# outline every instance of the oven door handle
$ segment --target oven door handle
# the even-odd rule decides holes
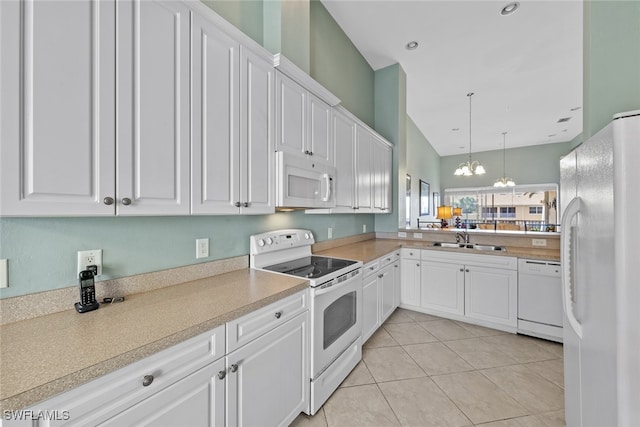
[[[319,296],[327,293],[336,291],[338,289],[350,284],[352,280],[352,278],[343,282],[334,284],[325,288],[317,289],[314,290],[314,296]]]

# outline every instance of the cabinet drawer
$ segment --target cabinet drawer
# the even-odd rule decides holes
[[[417,249],[407,248],[402,248],[401,251],[401,257],[404,259],[411,259],[420,260],[421,254],[421,250]]]
[[[227,323],[227,352],[230,352],[261,336],[283,323],[308,309],[308,289],[276,302],[244,316]]]
[[[162,390],[206,365],[211,363],[225,355],[225,326],[222,325],[213,330],[190,339],[81,386],[38,404],[31,408],[32,410],[68,411],[69,420],[52,421],[48,426],[79,426],[96,425],[103,422],[116,414]],[[153,376],[152,381],[146,386],[142,384],[146,376]]]
[[[380,268],[382,268],[394,262],[398,259],[396,252],[392,252],[388,254],[380,258],[379,257],[379,262]]]
[[[379,270],[380,266],[380,261],[381,260],[377,259],[368,263],[363,266],[363,278],[365,278],[375,273]]]

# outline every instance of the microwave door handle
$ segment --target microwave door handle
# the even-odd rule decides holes
[[[330,200],[331,192],[330,183],[330,179],[329,174],[324,173],[326,174],[322,174],[325,181],[325,195],[322,199],[323,202],[327,202]]]

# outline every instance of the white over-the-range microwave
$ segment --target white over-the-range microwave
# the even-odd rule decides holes
[[[294,155],[280,150],[276,155],[276,173],[277,177],[276,200],[276,207],[299,208],[330,208],[336,206],[334,188],[336,172],[335,167],[315,162],[314,160]]]

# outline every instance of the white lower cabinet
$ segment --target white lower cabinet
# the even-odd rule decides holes
[[[399,303],[404,306],[420,307],[421,303],[421,269],[420,250],[412,249],[401,249],[401,271]]]
[[[464,265],[443,263],[428,261],[421,261],[421,276],[423,279],[421,285],[421,306],[423,307],[460,315],[464,315],[464,292],[465,286]]]
[[[363,305],[362,311],[363,315],[362,332],[362,339],[363,343],[373,334],[380,325],[379,309],[378,302],[378,279],[377,275],[371,275],[363,279],[363,291],[362,295]]]
[[[470,318],[515,327],[517,326],[517,270],[511,270],[473,266],[467,266],[465,270],[465,315]]]
[[[309,386],[308,359],[308,310],[274,329],[268,333],[227,355],[227,415],[226,426],[287,426],[305,409],[308,403]]]
[[[394,251],[367,264],[363,268],[364,273],[363,286],[363,321],[362,342],[364,343],[384,322],[398,306],[400,297],[400,251]]]

